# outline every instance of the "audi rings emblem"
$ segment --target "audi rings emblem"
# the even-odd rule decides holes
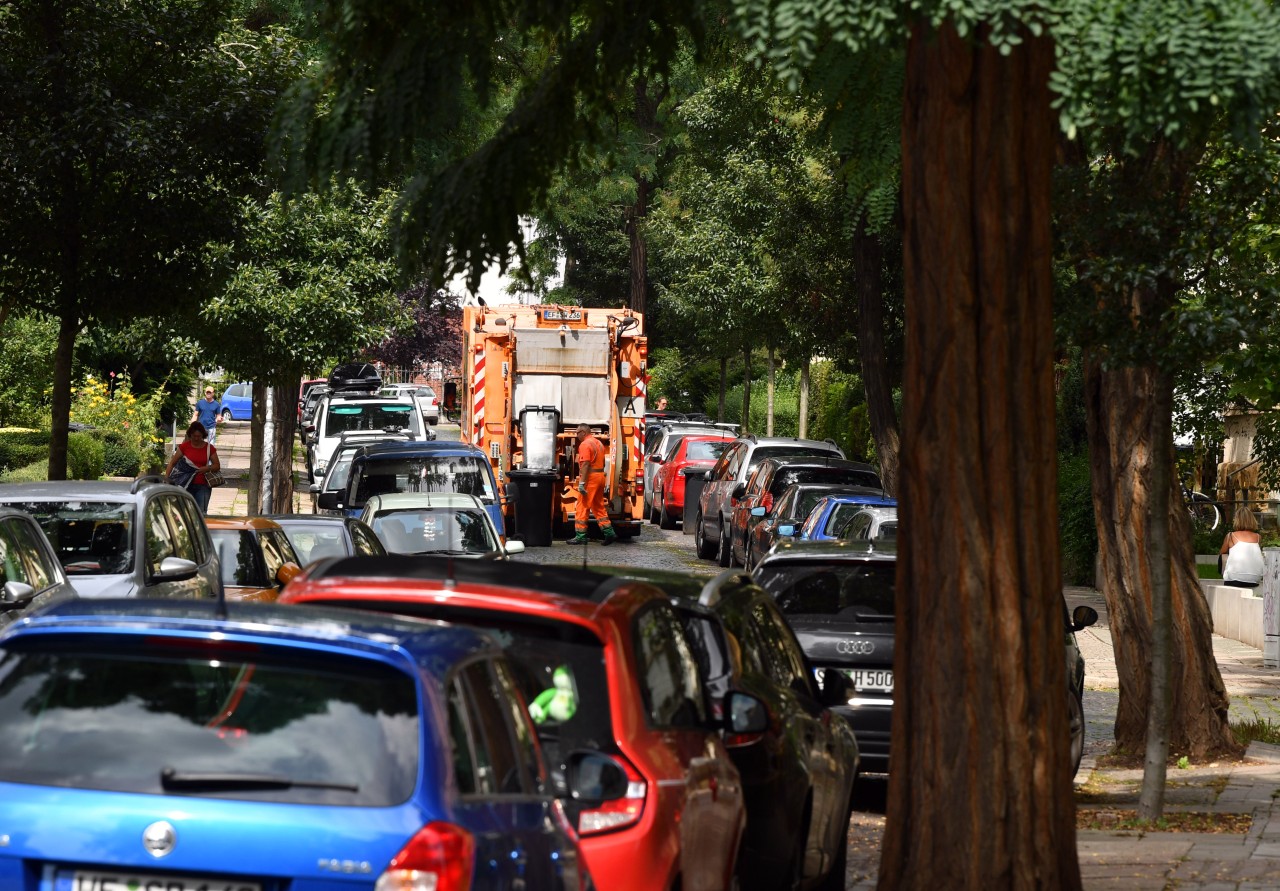
[[[148,853],[157,858],[161,858],[172,851],[176,842],[176,830],[168,821],[159,821],[149,825],[143,832],[143,844]]]
[[[843,640],[837,642],[835,648],[837,653],[844,655],[868,655],[873,653],[875,649],[875,645],[872,641],[858,640]]]

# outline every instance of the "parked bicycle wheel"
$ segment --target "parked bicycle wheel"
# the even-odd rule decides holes
[[[1215,531],[1221,523],[1221,512],[1217,505],[1203,493],[1190,492],[1187,501],[1187,506],[1193,521]]]

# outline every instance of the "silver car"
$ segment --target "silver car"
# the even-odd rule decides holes
[[[646,517],[652,517],[654,504],[650,499],[650,494],[654,491],[658,469],[670,458],[683,438],[692,435],[719,435],[731,441],[737,436],[737,425],[681,421],[665,421],[645,429],[645,454],[643,468],[643,512]]]
[[[217,557],[197,503],[186,490],[165,483],[161,477],[151,476],[129,481],[54,481],[0,486],[0,505],[25,512],[37,520],[72,585],[81,597],[132,597],[215,598],[219,582]]]

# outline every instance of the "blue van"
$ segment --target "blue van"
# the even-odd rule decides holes
[[[504,542],[506,536],[501,499],[492,466],[486,453],[476,446],[456,441],[393,441],[373,444],[359,449],[352,460],[345,491],[321,492],[318,498],[319,509],[342,510],[352,516],[359,517],[369,496],[399,492],[451,492],[474,495],[483,503]]]
[[[224,421],[237,420],[250,420],[252,415],[252,406],[253,384],[249,382],[241,382],[230,385],[224,392],[221,401],[222,408],[221,413]]]

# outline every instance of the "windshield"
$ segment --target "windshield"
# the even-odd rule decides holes
[[[6,502],[6,506],[22,510],[36,518],[69,576],[132,573],[134,561],[134,507],[130,502],[69,501]]]
[[[323,557],[346,556],[349,552],[341,524],[325,522],[319,523],[290,522],[283,528],[301,566]]]
[[[733,441],[727,439],[720,441],[697,441],[688,443],[686,450],[686,459],[692,461],[713,461],[718,459]]]
[[[181,787],[183,795],[296,803],[389,806],[408,800],[416,782],[420,732],[415,684],[407,674],[371,661],[328,655],[324,661],[290,655],[245,657],[246,646],[227,654],[210,643],[209,655],[196,655],[203,641],[184,637],[181,647],[152,636],[131,638],[126,650],[13,643],[0,659],[0,781],[153,794]],[[280,778],[275,786],[246,783],[246,777]]]
[[[420,432],[420,423],[413,405],[402,402],[381,402],[352,404],[332,403],[326,414],[324,437],[334,437],[344,432],[360,430],[396,430],[407,429]]]
[[[416,554],[432,552],[471,553],[481,554],[499,550],[499,544],[491,531],[485,515],[482,510],[461,508],[414,508],[381,512],[372,519],[371,526],[389,552],[404,554]]]
[[[776,446],[762,446],[756,448],[751,454],[749,465],[749,469],[754,470],[765,458],[784,457],[791,458],[818,457],[841,458],[840,454],[830,449],[821,449],[806,447]]]
[[[427,456],[376,458],[367,456],[360,464],[349,484],[348,507],[362,506],[371,495],[404,492],[429,492],[471,494],[488,503],[495,503],[496,495],[493,486],[491,468],[487,459],[473,455],[451,456]]]
[[[896,563],[891,560],[869,561],[827,561],[811,563],[799,563],[795,561],[778,561],[764,564],[756,571],[757,581],[772,594],[786,616],[816,616],[843,617],[859,620],[891,620],[894,614]]]

